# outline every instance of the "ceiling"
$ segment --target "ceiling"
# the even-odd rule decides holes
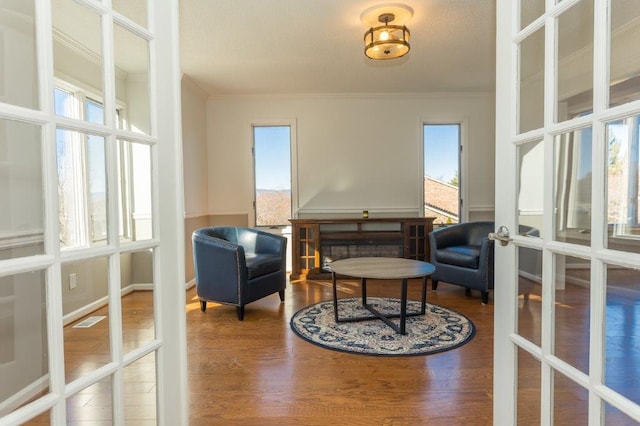
[[[495,68],[495,0],[406,0],[401,2],[414,10],[413,16],[406,24],[411,32],[411,51],[404,57],[391,60],[377,61],[366,58],[363,52],[363,35],[367,28],[360,19],[361,13],[372,6],[386,3],[368,0],[180,0],[180,50],[182,71],[210,95],[265,94],[409,93],[444,92],[485,92],[494,90]]]

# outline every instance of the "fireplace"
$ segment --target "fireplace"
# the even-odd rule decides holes
[[[326,271],[329,264],[333,261],[347,258],[360,257],[403,257],[403,243],[401,240],[395,241],[386,241],[383,243],[376,242],[346,241],[324,241],[321,247],[321,268]]]
[[[425,261],[429,261],[428,235],[433,229],[433,218],[425,217],[399,218],[397,217],[369,218],[299,219],[290,219],[292,226],[292,271],[290,277],[293,280],[310,278],[315,279],[325,279],[330,276],[326,267],[334,260],[357,257],[401,257]]]

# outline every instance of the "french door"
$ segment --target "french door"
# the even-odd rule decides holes
[[[627,0],[497,0],[496,181],[496,226],[507,226],[512,241],[496,245],[494,388],[494,423],[499,425],[534,424],[628,425],[640,422],[640,218],[638,214],[640,85],[640,2]]]
[[[184,286],[184,254],[180,119],[180,75],[178,61],[178,1],[72,0],[24,0],[0,2],[0,259],[0,425],[35,424],[65,425],[76,422],[99,424],[186,424],[185,294]],[[68,325],[99,308],[102,316],[91,331],[73,331]],[[133,294],[145,302],[124,316],[126,294]]]

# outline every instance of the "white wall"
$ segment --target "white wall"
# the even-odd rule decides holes
[[[182,77],[182,121],[183,155],[184,165],[183,169],[185,186],[184,190],[185,216],[190,217],[208,214],[208,189],[207,138],[206,103],[207,95],[187,76]]]
[[[463,182],[468,181],[466,206],[473,212],[493,216],[494,192],[494,94],[423,94],[411,95],[377,94],[373,95],[297,96],[266,96],[210,98],[207,109],[209,176],[209,210],[214,214],[248,214],[252,222],[253,180],[251,123],[267,124],[271,121],[295,120],[297,129],[299,213],[357,212],[367,208],[373,216],[378,212],[420,212],[422,184],[422,122],[467,122],[465,150],[467,169],[463,169]]]
[[[193,231],[199,228],[209,226],[208,187],[207,128],[206,112],[207,100],[207,94],[194,83],[186,74],[182,79],[181,89],[182,115],[183,165],[184,190],[185,228],[185,283],[191,282],[194,277],[192,243],[191,238]]]

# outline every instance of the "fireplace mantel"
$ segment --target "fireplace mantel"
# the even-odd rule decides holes
[[[328,278],[327,264],[340,258],[368,256],[391,257],[402,257],[425,261],[429,261],[429,252],[428,235],[433,229],[433,217],[386,217],[384,218],[289,219],[292,224],[292,267],[291,280],[308,278],[317,279]]]

